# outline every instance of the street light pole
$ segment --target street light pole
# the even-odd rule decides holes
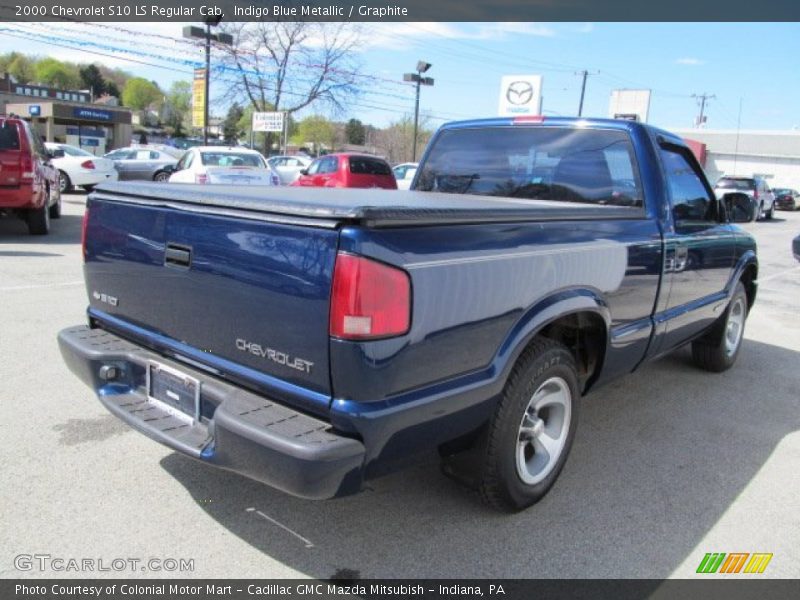
[[[211,23],[208,19],[206,22],[205,41],[205,66],[206,74],[205,78],[204,129],[204,146],[208,146],[209,113],[210,74],[210,57],[211,35]]]
[[[416,162],[416,157],[418,133],[420,90],[422,85],[434,86],[434,79],[429,77],[422,77],[422,73],[425,73],[433,65],[421,60],[417,62],[416,73],[408,73],[404,74],[404,81],[412,82],[416,82],[416,89],[413,138],[412,157],[412,162]]]
[[[204,39],[205,45],[205,79],[204,83],[203,132],[204,144],[208,145],[210,85],[210,60],[211,42],[214,41],[221,44],[230,45],[234,44],[232,35],[226,33],[212,34],[211,27],[219,25],[222,19],[221,15],[209,16],[204,19],[205,27],[205,31],[201,28],[192,26],[186,26],[183,30],[183,37],[188,38]]]
[[[416,154],[418,135],[418,122],[419,112],[420,92],[421,86],[420,77],[418,77],[416,81],[416,97],[415,104],[414,127],[413,137],[412,156],[412,162],[416,162]]]

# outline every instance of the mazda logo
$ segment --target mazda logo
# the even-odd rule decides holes
[[[509,103],[515,105],[523,105],[529,103],[533,96],[534,90],[532,84],[526,81],[514,81],[507,86],[506,97]]]

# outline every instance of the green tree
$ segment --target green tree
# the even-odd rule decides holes
[[[299,122],[296,133],[291,140],[300,145],[312,144],[317,154],[324,145],[330,148],[335,145],[336,130],[334,124],[323,116],[312,115]]]
[[[223,133],[225,141],[232,143],[237,142],[243,133],[243,129],[240,127],[240,123],[244,114],[244,109],[237,103],[235,103],[230,106],[223,124]]]
[[[63,89],[74,89],[80,87],[80,77],[76,66],[72,64],[66,63],[53,58],[48,57],[37,62],[35,68],[35,76],[37,81],[51,86]]]
[[[356,145],[363,145],[366,140],[366,130],[363,124],[359,119],[351,118],[347,123],[345,127],[345,136],[348,143]]]
[[[81,81],[81,87],[92,90],[94,96],[97,97],[101,96],[107,92],[107,84],[98,67],[92,63],[84,66],[79,67],[79,74]]]
[[[121,93],[119,88],[114,81],[107,81],[106,84],[106,90],[105,90],[107,94],[114,97],[119,98],[121,97]]]
[[[35,60],[25,55],[13,51],[12,55],[14,55],[10,62],[8,63],[7,70],[12,77],[20,84],[26,84],[30,83],[36,79],[36,64]]]
[[[161,112],[161,118],[165,125],[173,130],[173,135],[179,137],[184,135],[184,129],[187,125],[187,121],[191,110],[191,84],[186,81],[177,81],[172,84],[163,104]]]
[[[139,111],[145,111],[162,99],[163,95],[159,88],[151,82],[143,78],[136,77],[128,80],[123,90],[122,97],[122,101],[124,105]]]

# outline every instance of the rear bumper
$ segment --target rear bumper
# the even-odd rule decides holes
[[[33,188],[32,184],[22,184],[16,187],[0,187],[0,208],[15,209],[29,209],[40,207],[36,203],[37,198]]]
[[[61,353],[72,372],[94,390],[105,407],[116,416],[138,431],[173,449],[212,465],[236,472],[296,496],[311,499],[325,499],[357,492],[361,486],[365,450],[362,442],[332,433],[330,424],[291,409],[178,362],[172,361],[103,330],[79,326],[60,331],[58,338]],[[147,365],[152,361],[167,365],[201,381],[201,419],[193,425],[185,423],[148,401],[145,384]],[[116,375],[111,380],[101,374],[103,367],[115,367]]]
[[[114,169],[105,172],[87,169],[80,169],[82,170],[75,171],[70,175],[72,183],[77,186],[90,185],[97,185],[106,182],[114,182],[118,180],[118,172]]]

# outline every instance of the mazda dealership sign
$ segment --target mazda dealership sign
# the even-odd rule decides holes
[[[501,85],[498,115],[505,116],[539,115],[541,111],[541,101],[542,77],[538,75],[508,75],[501,78]]]

